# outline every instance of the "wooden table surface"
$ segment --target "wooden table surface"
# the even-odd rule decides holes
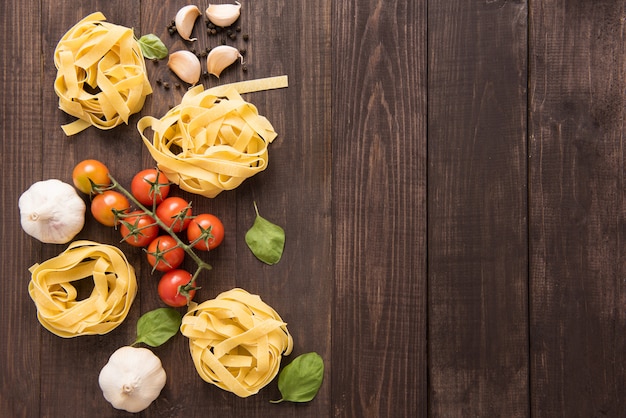
[[[246,49],[247,73],[237,64],[219,78],[202,78],[204,86],[287,74],[289,88],[245,95],[271,121],[279,135],[269,148],[269,167],[237,188],[210,199],[175,190],[198,209],[221,216],[228,236],[221,247],[205,256],[214,268],[203,276],[199,302],[237,286],[258,295],[281,314],[294,338],[294,351],[283,363],[312,350],[322,355],[327,369],[318,397],[308,404],[270,404],[280,396],[275,380],[254,396],[243,399],[202,381],[193,367],[186,338],[180,335],[155,350],[168,374],[168,382],[157,401],[138,416],[153,417],[623,417],[626,412],[626,202],[625,189],[626,9],[623,0],[576,0],[256,1],[244,0],[240,25],[250,38],[228,42]],[[9,0],[2,5],[2,237],[3,289],[0,293],[0,412],[9,417],[128,417],[106,403],[98,386],[98,373],[113,351],[133,341],[139,315],[162,305],[142,251],[119,242],[119,233],[88,218],[78,237],[119,246],[135,267],[141,289],[125,323],[107,335],[60,339],[38,323],[35,306],[28,294],[29,266],[58,255],[67,245],[42,244],[21,231],[17,200],[34,181],[55,178],[71,183],[71,168],[85,157],[103,160],[121,182],[127,185],[135,172],[154,164],[135,127],[141,115],[161,116],[180,101],[185,88],[162,88],[156,80],[177,81],[164,62],[146,64],[154,92],[130,123],[105,132],[92,127],[68,139],[60,127],[74,119],[60,111],[53,86],[56,75],[52,52],[65,32],[86,15],[101,10],[110,22],[134,28],[136,36],[155,32],[171,50],[219,45],[220,39],[206,35],[199,20],[195,45],[168,34],[167,25],[184,3],[179,1],[119,0],[95,1]],[[254,219],[253,201],[265,217],[284,227],[287,239],[283,258],[275,267],[259,263],[245,246],[244,235]]]

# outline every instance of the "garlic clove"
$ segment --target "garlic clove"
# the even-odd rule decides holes
[[[169,55],[168,66],[181,80],[189,84],[194,85],[199,81],[201,73],[201,65],[197,56],[189,50],[181,50],[172,53]]]
[[[214,24],[221,27],[227,27],[233,24],[239,18],[240,14],[241,5],[238,1],[236,4],[209,4],[209,5],[205,12],[208,19]]]
[[[207,71],[218,78],[223,70],[239,59],[240,59],[243,64],[243,57],[236,48],[226,45],[221,45],[212,49],[207,56]]]
[[[197,17],[201,15],[201,12],[197,6],[193,5],[189,5],[181,8],[177,13],[175,17],[175,23],[176,29],[181,37],[186,40],[190,41],[194,41],[198,38],[190,38]]]

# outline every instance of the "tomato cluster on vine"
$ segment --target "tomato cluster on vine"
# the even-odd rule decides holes
[[[171,184],[166,175],[156,168],[143,169],[132,178],[130,191],[125,189],[115,181],[104,164],[96,160],[84,160],[75,166],[72,175],[73,182],[77,189],[91,196],[90,211],[94,218],[103,225],[117,228],[120,232],[123,241],[132,246],[144,248],[148,263],[152,266],[152,270],[164,273],[158,284],[158,294],[162,301],[169,306],[176,307],[186,306],[196,293],[195,279],[200,270],[211,268],[194,254],[193,249],[204,251],[213,250],[221,244],[224,238],[224,227],[219,218],[212,214],[206,213],[194,215],[190,203],[179,197],[169,196]],[[198,269],[194,275],[179,268],[183,262],[187,253],[198,263]],[[185,241],[179,237],[184,235]]]

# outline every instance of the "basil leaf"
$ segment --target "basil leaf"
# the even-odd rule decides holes
[[[168,49],[160,39],[156,35],[152,34],[148,34],[142,36],[138,41],[141,50],[144,58],[149,59],[162,59],[168,56]]]
[[[137,324],[137,338],[134,344],[143,343],[152,347],[158,347],[164,343],[177,333],[181,325],[182,317],[178,311],[172,308],[158,308],[149,312],[140,317]]]
[[[272,223],[259,215],[258,209],[255,202],[254,206],[256,213],[256,217],[253,226],[247,232],[245,236],[245,240],[252,253],[261,261],[270,265],[275,264],[280,261],[283,252],[285,240],[285,234],[283,228],[277,225]]]
[[[307,402],[312,400],[316,395],[322,383],[324,374],[324,365],[322,357],[318,354],[314,352],[310,352],[297,357],[280,372],[278,380],[278,387],[282,395],[282,399],[271,402],[276,403],[284,401],[297,402]]]

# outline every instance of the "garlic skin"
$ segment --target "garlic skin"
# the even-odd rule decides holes
[[[84,201],[78,194],[74,187],[57,179],[50,179],[33,183],[29,189],[22,193],[18,202],[20,213],[21,226],[26,233],[44,243],[59,244],[64,244],[68,242],[78,234],[84,226],[86,206]]]
[[[194,85],[199,81],[201,73],[201,65],[197,56],[189,50],[181,50],[172,53],[169,55],[168,66],[180,79],[189,84]]]
[[[202,14],[200,10],[197,6],[193,5],[189,5],[181,8],[177,13],[175,17],[175,26],[177,31],[182,38],[189,41],[194,41],[198,38],[190,38],[196,19]]]
[[[232,25],[239,18],[240,14],[241,5],[238,1],[236,4],[209,4],[209,5],[205,12],[207,18],[214,24],[220,27],[227,27]]]
[[[243,64],[243,56],[239,53],[238,49],[227,45],[221,45],[212,49],[207,56],[207,71],[218,78],[223,70],[234,63],[239,58]]]
[[[108,362],[101,370],[98,381],[104,397],[114,408],[133,413],[140,412],[147,408],[153,401],[157,399],[167,380],[165,371],[160,360],[151,350],[141,347],[124,346],[115,351],[110,357]]]

